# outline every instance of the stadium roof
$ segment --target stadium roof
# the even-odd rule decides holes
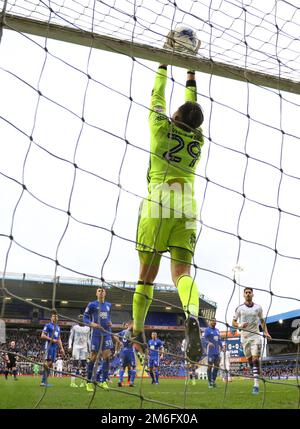
[[[282,313],[272,316],[268,316],[266,319],[266,323],[272,323],[277,322],[280,320],[285,320],[300,316],[300,309],[296,309],[298,310],[289,311],[289,312]]]
[[[56,284],[55,301],[67,301],[72,307],[84,307],[86,303],[95,299],[95,291],[97,287],[102,286],[108,289],[108,301],[125,309],[131,309],[133,293],[135,289],[135,283],[123,281],[104,281],[94,278],[84,278],[56,277]],[[14,274],[6,273],[4,283],[9,292],[24,299],[32,299],[32,303],[43,304],[41,300],[46,300],[51,301],[53,292],[54,278],[50,276],[26,274]],[[153,311],[165,311],[167,306],[171,307],[168,311],[175,312],[182,312],[180,300],[176,289],[173,285],[159,284],[155,284],[154,295],[154,299],[151,306]],[[203,294],[199,296],[200,309],[216,309],[216,303],[207,298]]]

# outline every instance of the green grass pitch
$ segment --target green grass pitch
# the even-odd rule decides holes
[[[124,387],[117,388],[117,379],[113,379],[108,392],[98,388],[92,402],[93,393],[87,392],[85,388],[70,388],[70,378],[50,378],[49,382],[54,386],[46,389],[39,386],[41,377],[19,377],[18,381],[14,381],[11,375],[7,381],[2,375],[0,379],[0,409],[11,409],[34,408],[45,393],[43,398],[38,407],[42,409],[86,409],[89,405],[93,409],[136,409],[141,407],[140,391],[145,398],[142,405],[146,409],[172,408],[171,407],[147,401],[149,399],[175,405],[180,408],[199,409],[207,409],[211,408],[226,409],[238,408],[257,409],[261,408],[272,409],[294,409],[298,407],[299,395],[300,390],[297,386],[297,380],[279,381],[275,380],[265,384],[265,395],[262,381],[259,395],[255,396],[251,395],[252,385],[252,380],[236,379],[227,385],[226,395],[225,392],[226,384],[218,380],[218,388],[208,390],[207,381],[197,381],[195,386],[189,383],[186,387],[186,399],[185,395],[185,380],[175,379],[161,379],[159,385],[151,385],[149,379],[143,379],[141,388],[141,380],[137,379],[135,388]]]

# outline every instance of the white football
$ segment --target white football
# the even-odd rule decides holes
[[[191,54],[195,54],[197,53],[200,46],[200,41],[197,37],[196,33],[193,29],[186,27],[181,26],[183,27],[177,27],[174,31],[172,35],[172,36],[174,43],[173,47],[175,51],[187,53]]]

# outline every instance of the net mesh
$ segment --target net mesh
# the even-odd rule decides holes
[[[161,48],[166,34],[177,25],[184,23],[201,34],[202,45],[201,56],[227,64],[234,64],[238,66],[244,66],[245,58],[249,69],[277,75],[279,59],[281,67],[280,75],[299,82],[299,39],[293,35],[299,30],[299,9],[288,1],[272,2],[262,5],[252,1],[229,1],[217,0],[208,2],[194,1],[166,1],[152,0],[130,1],[93,1],[79,2],[73,0],[65,1],[26,1],[8,1],[6,9],[7,13],[87,31],[92,29],[95,33],[110,36],[122,40],[131,41]]]
[[[30,271],[29,267],[39,266],[42,271],[53,273],[52,309],[56,307],[58,275],[70,273],[95,279],[111,287],[118,287],[107,280],[117,264],[121,273],[129,264],[136,265],[134,250],[136,220],[132,217],[145,193],[145,185],[138,184],[136,177],[144,177],[148,162],[149,150],[145,129],[137,130],[137,123],[144,122],[148,112],[145,87],[149,85],[149,95],[156,69],[153,64],[134,57],[94,51],[94,33],[159,48],[163,45],[166,33],[180,23],[187,25],[201,35],[202,45],[200,57],[229,64],[295,81],[299,81],[297,24],[299,9],[284,1],[257,7],[257,2],[221,1],[160,2],[143,0],[139,2],[14,1],[3,2],[2,22],[4,27],[1,44],[1,71],[3,106],[1,113],[1,126],[9,149],[1,151],[0,175],[5,204],[0,232],[3,300],[1,316],[5,317],[5,296],[29,303],[25,298],[13,294],[6,285],[7,271]],[[233,83],[227,88],[224,80],[209,74],[201,77],[201,103],[206,114],[205,135],[206,143],[196,180],[200,196],[199,231],[193,269],[201,284],[217,282],[216,301],[226,301],[225,317],[218,321],[228,332],[231,325],[232,310],[242,287],[251,286],[261,299],[268,300],[267,315],[276,301],[298,305],[299,297],[287,288],[281,289],[286,276],[299,274],[300,249],[296,237],[300,221],[299,205],[291,195],[297,195],[300,178],[297,165],[299,132],[294,119],[300,105],[296,96],[246,83]],[[5,23],[11,15],[42,21],[47,29],[51,24],[91,32],[89,48],[55,42],[47,37],[39,38],[23,33],[5,31],[14,28]],[[188,406],[187,384],[183,384],[184,403],[163,403],[144,396],[142,377],[138,393],[117,392],[138,397],[142,406],[152,403],[180,408]],[[172,68],[169,85],[170,113],[179,103],[174,92],[184,92],[179,70]],[[230,268],[246,259],[252,260],[255,253],[255,261],[243,283]],[[265,404],[266,384],[275,382],[263,379],[264,391],[261,406]],[[45,391],[35,407],[48,398]],[[91,407],[98,389],[96,387],[88,407]],[[230,387],[225,385],[223,406]],[[32,301],[33,306],[43,309],[49,308]],[[17,58],[11,55],[13,46],[18,52]],[[169,264],[169,257],[165,256],[162,264]],[[289,383],[299,391],[298,377],[296,384]],[[65,318],[63,311],[59,311],[60,317]]]

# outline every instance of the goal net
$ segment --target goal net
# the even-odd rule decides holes
[[[0,186],[2,198],[0,221],[0,270],[2,274],[2,318],[5,318],[5,303],[12,299],[26,300],[10,291],[6,281],[8,273],[37,273],[45,275],[91,278],[111,286],[110,279],[136,281],[138,277],[138,257],[135,250],[137,217],[140,203],[147,194],[147,171],[150,153],[148,123],[150,96],[158,63],[169,64],[167,92],[167,114],[171,116],[184,99],[185,69],[197,70],[198,99],[205,114],[203,128],[205,140],[195,180],[199,209],[197,243],[192,269],[200,291],[218,303],[217,318],[220,330],[229,332],[235,308],[241,303],[243,287],[254,288],[255,300],[263,306],[264,316],[299,308],[300,294],[296,285],[300,272],[300,216],[299,129],[298,120],[300,84],[299,68],[299,8],[285,1],[261,2],[257,1],[219,0],[204,1],[134,0],[79,1],[73,0],[9,0],[0,2],[0,61],[1,91],[0,122],[1,135],[0,158]],[[196,56],[164,49],[165,36],[179,24],[194,29],[202,43]],[[157,282],[171,283],[168,254],[163,257]],[[52,305],[27,301],[28,305],[38,308],[54,309],[58,285],[54,279]],[[175,402],[168,405],[180,408],[186,404]],[[267,397],[265,393],[261,402],[263,407]],[[185,398],[189,395],[183,382]],[[63,308],[58,314],[67,317]],[[137,397],[142,398],[142,385]]]

